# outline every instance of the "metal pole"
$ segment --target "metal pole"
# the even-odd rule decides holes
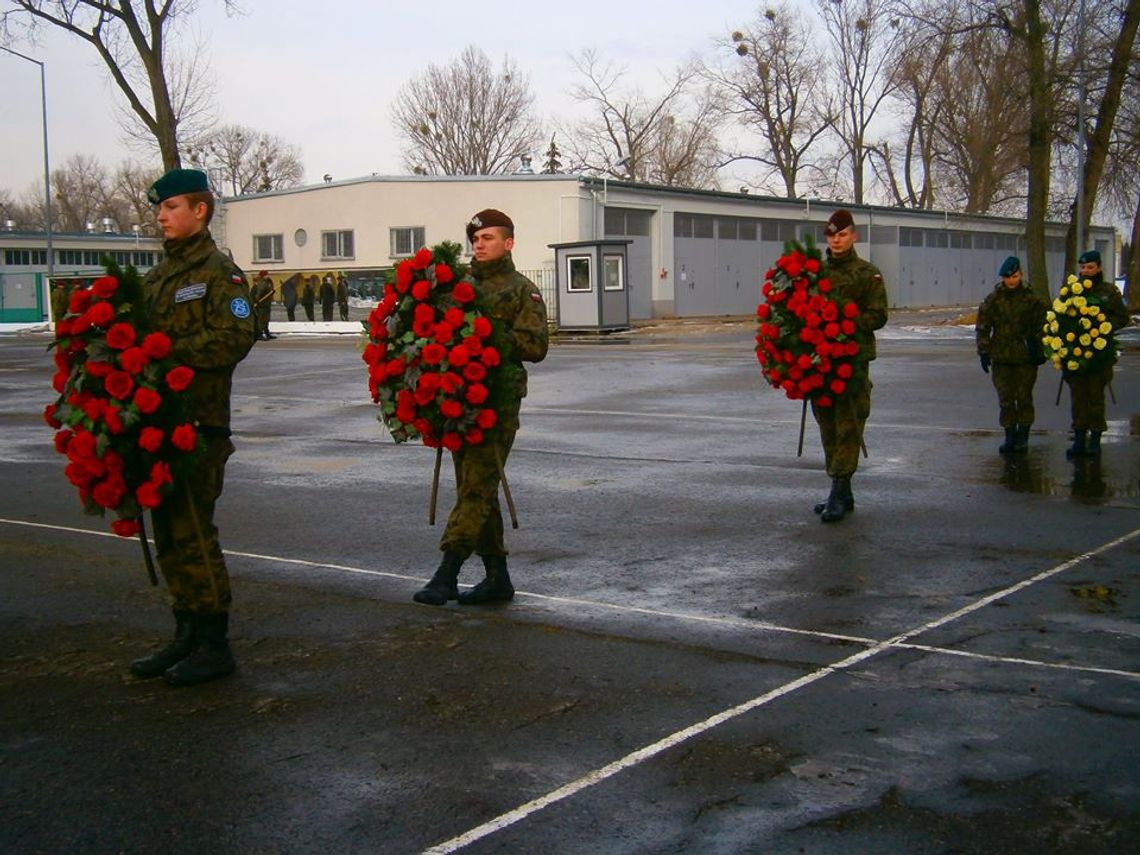
[[[45,195],[46,242],[47,262],[47,272],[49,283],[54,274],[54,263],[52,213],[51,200],[49,150],[48,134],[45,63],[6,47],[0,45],[0,49],[4,51],[33,63],[39,67],[41,80],[41,101]]]
[[[1085,108],[1086,86],[1084,36],[1085,0],[1080,0],[1077,21],[1078,86],[1077,155],[1077,178],[1078,184],[1076,202],[1076,230],[1075,234],[1076,244],[1075,251],[1078,258],[1084,251],[1084,181],[1086,146],[1085,135]]]

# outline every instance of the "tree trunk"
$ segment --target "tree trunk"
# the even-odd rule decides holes
[[[1051,85],[1045,68],[1044,31],[1041,18],[1040,0],[1025,0],[1026,24],[1026,49],[1030,98],[1030,118],[1028,140],[1028,189],[1026,235],[1028,275],[1035,293],[1048,300],[1052,292],[1046,263],[1045,234],[1050,177],[1051,149]]]
[[[1138,196],[1132,229],[1129,258],[1125,274],[1126,280],[1125,293],[1126,303],[1130,312],[1135,313],[1140,312],[1140,196]]]
[[[1133,53],[1133,48],[1140,23],[1140,0],[1129,0],[1124,12],[1121,32],[1115,43],[1103,94],[1097,113],[1095,128],[1087,143],[1082,181],[1083,204],[1079,212],[1076,198],[1071,206],[1065,246],[1065,271],[1074,270],[1078,255],[1087,247],[1077,246],[1078,227],[1086,240],[1109,147],[1113,125],[1120,105],[1122,92]]]

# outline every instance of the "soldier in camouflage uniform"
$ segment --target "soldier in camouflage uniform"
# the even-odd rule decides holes
[[[267,271],[261,271],[255,280],[251,289],[251,297],[255,320],[255,340],[271,340],[275,338],[269,331],[272,303],[275,289]]]
[[[855,337],[860,346],[858,358],[869,363],[876,355],[874,331],[884,326],[888,315],[887,296],[881,273],[875,265],[859,258],[854,247],[858,237],[851,213],[841,208],[829,218],[824,232],[829,245],[825,273],[832,285],[832,294],[853,301],[858,309]],[[855,508],[851,479],[857,467],[865,423],[870,413],[872,385],[868,370],[865,380],[849,382],[846,394],[827,408],[812,402],[812,412],[819,426],[828,475],[832,477],[832,488],[826,501],[816,504],[815,510],[824,522],[838,521]]]
[[[517,380],[513,395],[498,409],[498,422],[481,444],[462,448],[453,454],[458,496],[441,539],[442,562],[429,582],[412,597],[418,602],[440,606],[453,599],[464,605],[512,599],[514,591],[507,567],[502,518],[498,500],[500,465],[505,466],[519,423],[520,402],[527,392],[527,375],[522,361],[539,362],[546,356],[549,343],[546,310],[540,291],[530,280],[516,271],[510,254],[514,244],[514,226],[508,215],[491,208],[477,213],[465,227],[475,256],[470,269],[478,301],[489,317],[503,325],[508,345],[503,355],[503,366],[510,366]],[[482,557],[486,579],[461,594],[456,583],[462,564],[474,552]]]
[[[1113,365],[1109,364],[1103,367],[1079,372],[1063,372],[1063,378],[1070,388],[1073,444],[1066,452],[1067,458],[1100,456],[1101,435],[1107,427],[1105,411],[1105,389],[1112,381]],[[1092,284],[1091,289],[1085,289],[1084,295],[1089,302],[1100,304],[1108,322],[1112,324],[1114,334],[1129,324],[1131,319],[1120,293],[1114,284],[1104,281],[1100,253],[1091,249],[1079,257],[1079,273],[1082,281],[1089,280]]]
[[[180,169],[169,172],[149,188],[148,199],[158,206],[157,218],[165,236],[163,260],[144,278],[144,297],[150,328],[170,336],[173,357],[196,371],[189,392],[189,411],[206,446],[201,460],[152,514],[158,561],[172,598],[176,629],[172,643],[131,665],[132,674],[144,678],[162,676],[173,685],[192,685],[231,673],[236,666],[227,639],[231,591],[214,518],[215,503],[222,491],[225,463],[234,450],[230,437],[230,398],[233,370],[253,346],[254,332],[249,289],[243,272],[215,245],[208,228],[215,204],[203,171]]]
[[[1038,368],[1045,360],[1041,339],[1047,306],[1023,279],[1019,259],[1010,255],[999,268],[1000,281],[979,306],[976,322],[976,345],[982,370],[990,374],[999,399],[999,422],[1005,432],[1005,440],[998,450],[1001,454],[1024,453],[1027,449],[1030,430],[1035,418],[1033,394]]]

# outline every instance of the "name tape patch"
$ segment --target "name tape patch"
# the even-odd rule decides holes
[[[206,283],[195,283],[180,288],[175,292],[174,303],[180,303],[200,299],[206,295],[207,287]]]

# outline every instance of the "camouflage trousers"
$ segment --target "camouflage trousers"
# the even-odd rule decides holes
[[[216,501],[222,493],[225,463],[235,449],[229,438],[211,437],[205,439],[205,451],[196,466],[152,513],[157,558],[175,609],[203,614],[227,612],[232,600],[228,575],[213,518]]]
[[[869,376],[865,382],[849,386],[846,394],[828,407],[821,407],[812,401],[812,412],[819,426],[821,441],[824,449],[827,474],[832,477],[850,477],[857,469],[865,423],[870,413],[872,384]]]
[[[991,378],[998,395],[999,405],[999,425],[1004,428],[1010,428],[1016,425],[1032,425],[1035,419],[1033,392],[1037,374],[1037,366],[1032,364],[995,364],[991,367]]]
[[[1070,389],[1072,429],[1104,432],[1107,427],[1106,418],[1105,391],[1113,376],[1113,367],[1109,365],[1102,368],[1075,373],[1065,372],[1064,378]]]
[[[458,552],[466,558],[473,552],[482,556],[506,556],[507,552],[504,541],[503,523],[498,497],[500,478],[496,455],[504,467],[515,437],[515,430],[500,426],[489,433],[482,444],[461,449],[453,454],[456,479],[457,499],[440,542],[440,550]]]

